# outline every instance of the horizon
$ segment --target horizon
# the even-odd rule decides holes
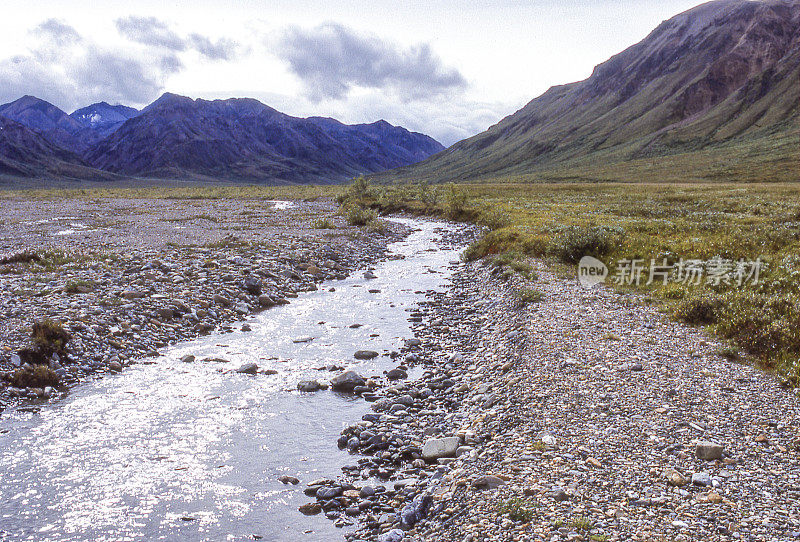
[[[339,2],[320,7],[304,1],[300,7],[283,2],[235,2],[224,13],[211,2],[201,2],[191,13],[181,12],[182,3],[150,10],[150,0],[133,7],[115,1],[76,17],[73,3],[47,1],[47,18],[24,11],[22,2],[12,0],[0,42],[10,54],[0,61],[0,102],[8,103],[28,94],[48,102],[69,113],[100,101],[141,109],[167,92],[198,99],[253,98],[292,117],[330,117],[346,124],[370,124],[379,120],[433,137],[446,147],[489,128],[551,87],[587,79],[595,66],[645,38],[659,23],[702,3],[695,0],[672,0],[644,6],[635,1],[577,0],[565,5],[549,0],[529,4],[511,0],[498,2],[489,7],[473,4],[466,9],[451,1],[429,6],[414,2],[401,7],[380,3],[392,16],[376,22],[374,13],[342,9],[360,2]]]

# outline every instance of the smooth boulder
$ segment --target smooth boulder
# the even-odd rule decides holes
[[[354,371],[347,371],[335,377],[331,381],[331,386],[334,390],[339,391],[352,392],[355,387],[359,386],[363,386],[366,384],[366,380],[360,375]]]
[[[442,458],[455,457],[457,450],[460,445],[460,437],[445,437],[443,438],[432,438],[427,440],[423,447],[422,453],[423,459],[430,461],[436,460]]]

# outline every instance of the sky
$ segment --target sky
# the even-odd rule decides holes
[[[484,130],[552,87],[588,78],[596,65],[644,38],[661,22],[700,3],[696,0],[504,0],[489,1],[437,0],[289,0],[165,0],[155,1],[3,0],[3,17],[0,21],[0,104],[28,94],[43,98],[68,112],[101,100],[141,108],[167,91],[196,98],[252,97],[292,116],[330,116],[348,123],[374,122],[379,119],[433,136],[446,146]]]

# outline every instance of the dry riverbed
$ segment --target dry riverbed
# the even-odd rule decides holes
[[[0,227],[0,338],[0,410],[16,398],[27,400],[47,399],[65,385],[104,371],[119,371],[134,360],[154,355],[160,348],[210,331],[232,329],[235,322],[255,312],[289,302],[301,292],[315,290],[322,280],[346,277],[352,270],[367,266],[383,256],[387,244],[403,236],[403,227],[385,222],[385,231],[347,226],[330,201],[304,202],[266,201],[262,199],[75,199],[50,200],[0,199],[4,219]],[[59,384],[22,386],[13,376],[24,370],[32,345],[31,327],[46,318],[61,322],[70,337],[63,351],[46,353],[49,367],[58,376]],[[313,229],[313,221],[326,217],[335,229]]]

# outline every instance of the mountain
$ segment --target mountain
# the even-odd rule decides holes
[[[128,120],[107,138],[86,151],[84,157],[93,167],[125,175],[168,178],[194,177],[280,183],[328,183],[346,181],[354,176],[409,164],[443,150],[442,146],[430,137],[382,122],[364,125],[344,125],[332,119],[290,117],[253,99],[197,100],[167,93]]]
[[[27,127],[10,119],[0,116],[0,175],[8,175],[18,177],[62,177],[94,180],[112,177],[86,166],[77,155],[60,147]]]
[[[773,0],[759,1],[723,0],[706,3],[662,23],[645,39],[595,68],[587,80],[552,88],[488,130],[456,144],[444,152],[418,164],[376,177],[385,180],[431,179],[440,181],[515,178],[531,180],[702,180],[782,180],[797,180],[800,143],[797,130],[800,90],[800,0]]]
[[[106,137],[118,129],[125,121],[138,115],[139,111],[134,108],[121,105],[111,105],[106,102],[100,102],[77,110],[70,114],[69,116],[85,128],[93,130],[99,134],[102,138]]]
[[[33,96],[25,96],[12,102],[0,106],[0,116],[18,122],[57,145],[67,150],[78,153],[82,152],[99,139],[99,136],[95,134],[56,106]]]

